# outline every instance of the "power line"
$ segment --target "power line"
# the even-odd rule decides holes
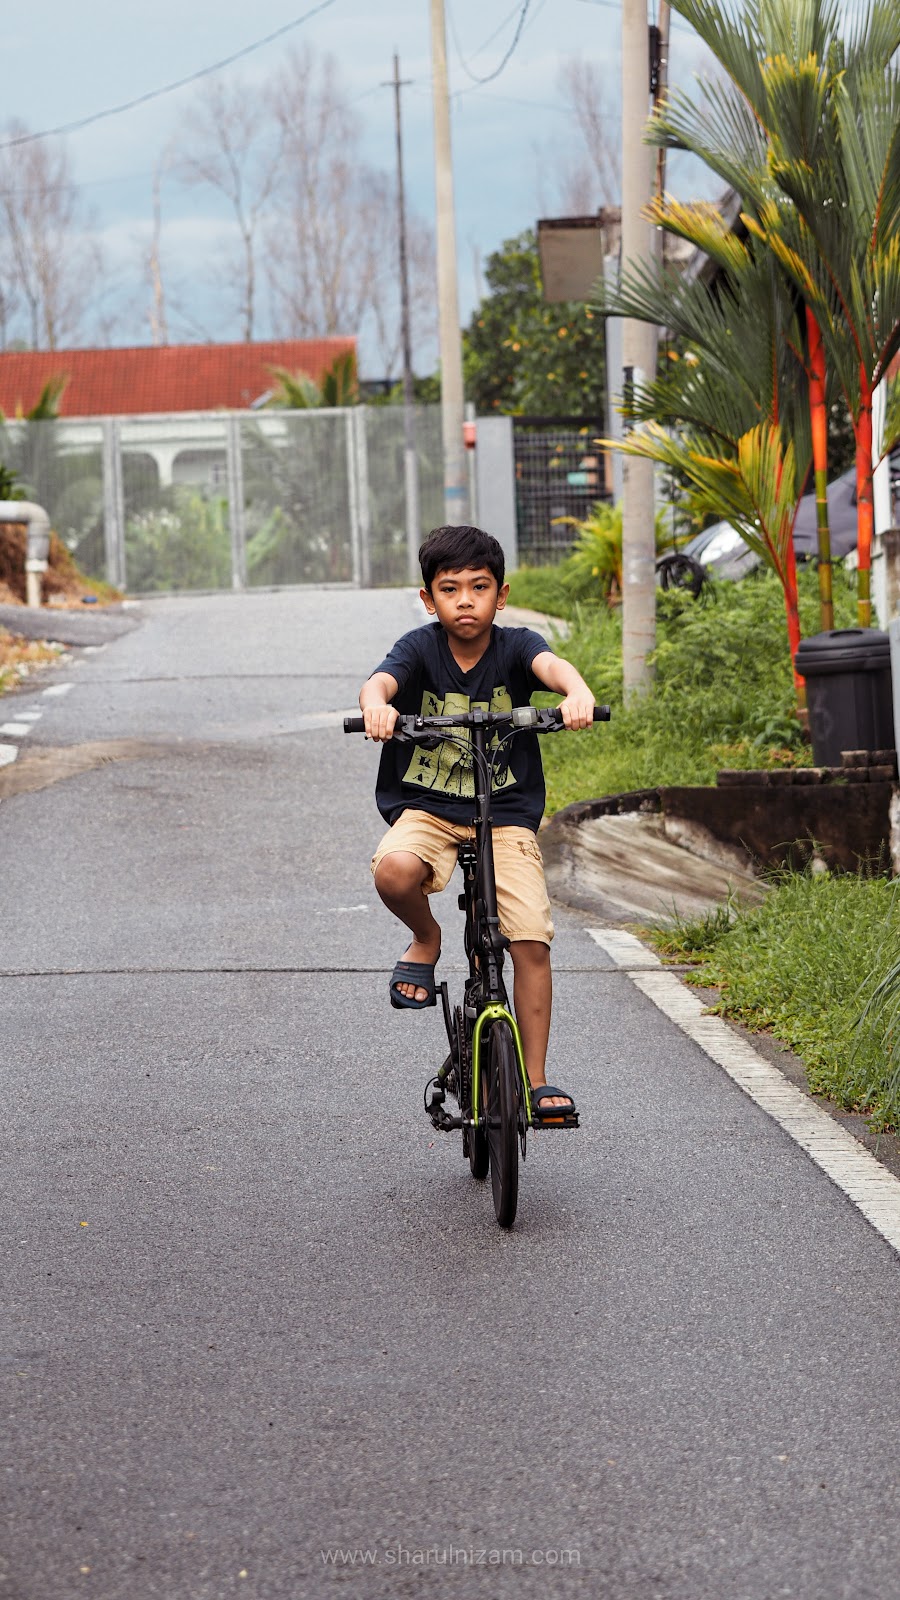
[[[78,131],[101,120],[122,114],[220,71],[283,36],[334,4],[336,0],[321,0],[321,2],[299,17],[226,57],[174,82],[136,97],[132,100],[42,132],[25,134],[0,143],[0,149],[10,149],[46,138]]]
[[[516,0],[511,10],[492,31],[488,36],[472,53],[469,59],[473,60],[487,48],[517,14],[520,8],[520,0]],[[449,15],[449,22],[455,48],[460,61],[463,62],[463,54],[457,30],[452,12]]]
[[[512,56],[519,42],[525,22],[532,0],[523,0],[518,22],[512,40],[508,49],[497,67],[489,74],[485,76],[479,76],[473,73],[459,50],[459,46],[454,29],[454,39],[459,56],[461,66],[468,77],[477,85],[483,85],[496,79],[505,68]]]

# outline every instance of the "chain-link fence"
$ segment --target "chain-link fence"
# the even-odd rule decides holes
[[[606,455],[599,441],[605,431],[601,422],[574,418],[518,417],[513,417],[516,508],[519,559],[523,564],[538,565],[560,562],[571,550],[576,536],[575,524],[587,517],[596,501],[612,498],[606,471]]]
[[[324,411],[218,413],[37,422],[10,420],[0,423],[0,463],[16,472],[21,488],[48,511],[51,524],[85,573],[136,593],[313,583],[400,584],[406,582],[407,556],[403,414],[398,407],[358,407]],[[421,535],[442,519],[443,477],[439,407],[418,407],[416,417]]]

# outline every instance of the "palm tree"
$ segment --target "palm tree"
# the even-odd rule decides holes
[[[665,463],[690,484],[696,510],[731,517],[749,544],[777,574],[784,593],[791,659],[800,642],[793,522],[813,452],[803,359],[803,325],[796,295],[765,249],[754,240],[737,239],[715,209],[661,199],[651,207],[652,220],[694,243],[720,269],[715,285],[646,263],[625,274],[616,288],[597,287],[602,311],[667,325],[667,332],[682,348],[670,353],[655,380],[634,392],[629,415],[635,427],[621,449]],[[767,471],[775,474],[767,488],[763,480]],[[802,683],[797,679],[798,700],[802,702]]]
[[[344,407],[360,403],[355,353],[347,351],[336,357],[318,384],[305,372],[291,373],[285,368],[274,366],[269,368],[277,382],[277,386],[265,403],[267,407],[299,410]]]
[[[736,16],[714,0],[672,0],[676,10],[692,24],[726,72],[725,82],[704,84],[698,102],[675,90],[654,119],[653,137],[660,143],[684,145],[699,155],[743,196],[745,226],[770,248],[810,309],[810,365],[817,385],[822,373],[815,328],[836,374],[853,422],[856,440],[859,523],[859,616],[864,625],[871,621],[870,580],[872,529],[872,390],[887,374],[900,343],[900,72],[891,60],[900,46],[900,13],[895,0],[856,0],[844,25],[846,9],[833,0],[748,0]]]

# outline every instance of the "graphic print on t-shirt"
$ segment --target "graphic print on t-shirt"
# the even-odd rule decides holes
[[[473,799],[475,793],[473,760],[469,728],[455,729],[455,740],[445,739],[433,750],[416,745],[412,757],[402,782],[463,799]],[[490,703],[479,701],[470,702],[469,697],[460,693],[450,693],[442,700],[433,693],[427,691],[422,695],[421,716],[456,715],[475,709],[497,713],[511,711],[513,703],[505,685],[493,688]],[[516,784],[516,780],[508,765],[508,745],[494,762],[492,786],[493,793]],[[499,736],[493,733],[489,741],[489,750],[496,747]]]

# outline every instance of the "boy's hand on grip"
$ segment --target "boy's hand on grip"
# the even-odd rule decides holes
[[[366,737],[377,742],[385,742],[391,739],[399,714],[395,707],[391,705],[378,705],[366,707],[363,711],[365,725]]]
[[[576,690],[565,697],[558,708],[566,728],[573,731],[592,727],[595,701],[592,694],[586,690]]]

